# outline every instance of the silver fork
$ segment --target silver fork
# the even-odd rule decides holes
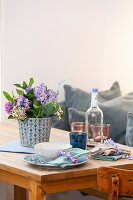
[[[33,156],[31,156],[30,160],[35,164],[36,164],[36,158]]]
[[[46,164],[45,163],[38,155],[37,157],[38,161],[42,164]]]

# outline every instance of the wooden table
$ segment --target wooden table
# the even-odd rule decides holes
[[[7,182],[14,184],[15,192],[14,200],[25,200],[26,189],[30,190],[29,191],[29,200],[46,200],[46,194],[66,191],[73,190],[81,190],[85,188],[91,188],[97,186],[97,168],[104,166],[110,166],[127,169],[133,169],[133,160],[129,160],[123,159],[116,161],[110,162],[112,161],[107,161],[93,160],[89,159],[87,163],[83,165],[76,168],[64,170],[55,170],[43,169],[30,165],[24,161],[25,154],[17,153],[0,152],[0,179]],[[0,123],[0,144],[2,144],[15,140],[19,138],[17,124],[16,120],[8,120]],[[63,141],[69,141],[69,132],[56,129],[52,129],[51,136],[50,140]],[[133,155],[133,148],[124,146],[122,147],[131,150]]]

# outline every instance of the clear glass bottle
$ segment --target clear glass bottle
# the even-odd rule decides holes
[[[91,137],[92,139],[93,137],[94,141],[99,142],[100,139],[101,143],[103,143],[103,114],[102,110],[98,107],[98,90],[97,88],[93,88],[92,90],[91,101],[91,106],[87,111],[85,115],[85,129],[87,136],[88,134],[89,142]],[[99,129],[98,127],[100,127],[100,131]]]

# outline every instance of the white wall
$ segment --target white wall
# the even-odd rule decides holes
[[[105,36],[105,47],[104,62],[105,71],[104,69],[105,74],[104,83],[107,85],[111,84],[113,80],[118,80],[122,89],[123,93],[130,92],[128,91],[133,91],[133,0],[107,0],[106,3],[106,26],[105,24],[106,29]]]
[[[11,91],[13,83],[20,82],[23,80],[27,80],[31,77],[35,77],[37,83],[41,80],[48,84],[49,86],[58,81],[71,78],[72,80],[68,82],[68,84],[88,90],[97,85],[102,89],[103,77],[99,77],[99,73],[103,74],[104,56],[105,18],[105,0],[38,0],[2,0],[3,8],[3,34],[2,57],[2,90]],[[62,86],[60,87],[62,94],[63,92]],[[3,110],[2,119],[5,114]]]
[[[27,80],[31,77],[35,78],[36,83],[43,81],[49,86],[61,80],[68,79],[72,80],[67,82],[75,87],[79,87],[87,91],[94,87],[98,87],[100,90],[109,88],[111,86],[112,82],[118,80],[120,83],[123,93],[125,93],[132,90],[133,58],[132,54],[133,50],[133,0],[22,0],[2,0],[2,19],[3,23],[2,30],[2,90],[5,90],[9,92],[14,88],[12,83],[21,82]],[[5,100],[3,96],[2,101],[2,120],[7,117],[3,108]],[[61,96],[63,99],[63,86],[56,88],[61,90]]]

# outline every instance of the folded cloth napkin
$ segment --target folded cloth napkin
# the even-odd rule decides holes
[[[115,154],[117,150],[118,149],[114,148],[116,147],[108,144],[100,144],[98,145],[94,148],[91,150],[91,155],[96,155],[94,154],[98,155],[102,155],[106,156]]]
[[[45,166],[55,167],[59,167],[63,168],[68,166],[68,165],[72,164],[72,162],[66,155],[62,155],[64,156],[61,156],[54,160],[50,161],[46,163],[45,162]],[[70,148],[72,149],[68,149],[66,152],[70,154],[76,158],[78,158],[82,156],[84,156],[90,154],[90,151],[81,149],[79,148]]]
[[[126,154],[121,154],[122,155],[114,156],[108,156],[96,155],[92,155],[93,160],[94,159],[108,161],[115,161],[122,158],[123,156],[124,155]]]
[[[35,152],[34,148],[21,146],[20,141],[18,140],[16,140],[2,145],[0,145],[0,152],[10,152],[19,153],[23,153],[34,154]]]
[[[119,159],[123,157],[123,155],[127,155],[130,154],[130,151],[126,150],[120,149],[116,143],[112,144],[114,145],[110,144],[100,144],[98,145],[90,151],[90,155],[91,154],[93,159],[104,160],[110,161],[114,161]]]
[[[130,151],[121,149],[117,146],[119,145],[114,145],[114,146],[110,144],[100,144],[98,145],[90,151],[91,155],[97,155],[108,156],[112,155],[115,156],[113,155],[126,154],[130,154]]]

